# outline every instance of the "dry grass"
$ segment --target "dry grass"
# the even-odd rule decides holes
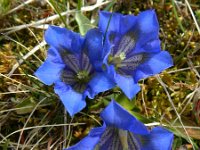
[[[61,149],[75,143],[85,136],[91,128],[100,124],[99,113],[112,95],[105,93],[100,94],[94,101],[88,101],[88,107],[71,119],[66,112],[58,97],[53,91],[52,87],[46,86],[33,76],[34,71],[39,67],[46,56],[47,47],[43,37],[44,30],[51,24],[65,26],[70,29],[78,32],[78,25],[74,17],[77,10],[77,3],[65,0],[45,0],[41,1],[33,0],[17,0],[1,5],[7,0],[0,0],[0,8],[4,8],[0,16],[0,111],[0,149],[31,149],[35,150],[40,149]],[[200,77],[199,73],[200,69],[200,28],[199,30],[200,16],[198,13],[200,10],[200,4],[198,0],[188,1],[164,1],[152,0],[143,2],[136,0],[133,2],[118,0],[114,3],[108,0],[99,0],[96,4],[92,0],[88,0],[81,6],[81,11],[91,20],[96,21],[98,18],[98,10],[107,9],[124,13],[131,13],[136,14],[140,11],[151,8],[155,9],[158,15],[160,26],[160,37],[162,41],[162,48],[168,50],[174,58],[174,66],[157,76],[146,79],[140,82],[143,90],[137,96],[135,101],[136,105],[131,109],[140,114],[143,114],[139,118],[149,126],[162,125],[173,131],[176,135],[174,142],[174,150],[184,146],[190,149],[194,149],[200,146],[200,90]],[[119,94],[120,92],[117,88],[114,94]]]

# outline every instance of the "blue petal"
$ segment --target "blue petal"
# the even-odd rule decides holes
[[[90,60],[94,67],[98,70],[102,70],[102,66],[103,60],[106,54],[106,52],[104,52],[103,45],[103,34],[97,29],[92,29],[87,32],[84,45],[84,49],[88,56],[89,56]]]
[[[161,51],[160,53],[149,55],[146,61],[137,68],[134,73],[133,76],[135,80],[135,82],[139,81],[139,80],[147,77],[150,76],[157,74],[166,69],[172,66],[173,66],[173,62],[172,58],[168,52],[166,51]]]
[[[73,52],[77,52],[81,50],[82,45],[83,41],[83,39],[80,35],[65,28],[63,28],[55,26],[49,26],[45,33],[45,39],[47,43],[51,46],[56,48],[60,50],[65,49]]]
[[[140,89],[139,85],[134,82],[133,78],[128,76],[124,76],[117,74],[115,78],[117,84],[122,90],[125,94],[130,100],[140,91]]]
[[[101,137],[101,136],[105,130],[106,126],[105,128],[105,124],[104,126],[92,129],[89,134],[78,143],[77,144],[66,149],[63,150],[94,150],[95,147],[98,143]]]
[[[54,89],[56,94],[58,94],[62,102],[67,110],[71,116],[72,116],[77,113],[81,111],[86,105],[85,98],[82,94],[78,93],[71,89],[71,87],[67,86],[65,83],[61,82],[56,82]]]
[[[111,126],[116,127],[120,129],[128,130],[136,134],[139,134],[143,135],[144,134],[148,134],[149,132],[145,126],[133,116],[122,107],[113,100],[112,101],[103,111],[102,111],[100,115],[103,120],[107,126]]]
[[[48,60],[52,61],[54,63],[59,63],[63,64],[63,59],[62,61],[61,55],[59,50],[53,47],[51,47],[48,49],[47,56]]]
[[[101,32],[97,29],[92,29],[88,31],[86,35],[84,46],[84,48],[86,51],[90,59],[94,60],[99,59],[103,58],[102,57],[103,51],[103,36]]]
[[[141,31],[141,32],[145,33],[149,33],[156,32],[158,35],[159,31],[159,26],[157,18],[155,11],[156,10],[148,10],[141,12],[138,16],[138,21],[137,21],[139,28]]]
[[[95,75],[89,83],[89,85],[93,93],[95,93],[95,95],[99,93],[99,92],[103,92],[112,88],[116,85],[115,84],[113,80],[114,79],[112,79],[105,73],[96,73]]]
[[[137,20],[138,17],[133,15],[123,15],[120,20],[120,32],[122,35],[125,34],[130,31],[134,31],[134,30]]]
[[[156,14],[154,10],[147,10],[142,12],[138,15],[138,19],[136,24],[137,24],[135,28],[135,32],[137,33],[137,43],[140,43],[142,45],[149,41],[154,40],[159,38],[159,25]]]
[[[130,30],[133,30],[137,20],[137,16],[131,15],[123,15],[119,13],[112,13],[104,11],[101,11],[99,14],[99,25],[98,25],[101,31],[105,34],[107,32],[115,32],[115,33],[123,35],[124,34]]]
[[[161,50],[160,40],[158,39],[154,39],[156,40],[152,40],[145,43],[144,42],[142,46],[141,43],[137,42],[139,43],[136,42],[136,46],[132,52],[132,54],[136,54],[145,53],[147,54],[156,53],[160,52]]]
[[[100,11],[99,14],[99,25],[98,23],[99,28],[103,33],[104,35],[107,31],[107,29],[110,33],[111,31],[115,32],[119,32],[120,30],[120,21],[122,14],[118,13],[112,13],[104,11]]]
[[[75,54],[76,53],[63,53],[62,56],[62,58],[67,67],[75,72],[78,72],[80,68],[80,57],[79,53]]]
[[[99,150],[122,150],[123,148],[122,141],[121,143],[119,131],[119,129],[118,129],[114,127],[107,127],[103,134],[102,135],[100,140],[98,144],[98,146]],[[120,130],[121,131],[122,131],[124,130]]]
[[[172,133],[165,129],[161,127],[156,127],[150,132],[151,133],[147,135],[143,135],[142,134],[141,139],[142,150],[170,150],[172,149],[173,137],[173,133]]]
[[[60,63],[55,63],[51,61],[47,58],[44,63],[40,66],[34,74],[44,83],[47,85],[50,85],[54,83],[60,79],[60,74],[65,65]]]
[[[157,39],[147,42],[145,45],[144,44],[142,48],[145,50],[142,52],[150,53],[155,52],[153,53],[158,52],[162,51],[161,50],[160,40],[158,39]]]

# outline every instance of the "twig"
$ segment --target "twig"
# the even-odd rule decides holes
[[[18,150],[19,148],[19,146],[21,139],[24,129],[26,126],[31,117],[37,108],[47,97],[44,98],[40,101],[39,101],[32,111],[31,113],[27,119],[20,133],[20,135],[18,141],[17,148],[16,149]]]
[[[199,129],[200,131],[200,127],[194,126],[185,126],[186,129]],[[172,127],[178,128],[182,128],[182,126],[174,126]]]
[[[190,92],[190,97],[188,101],[187,102],[184,107],[179,114],[180,115],[184,112],[188,105],[192,100],[194,96],[194,95],[198,89],[198,87],[196,87],[196,88],[191,94]],[[176,122],[178,120],[178,116],[176,119],[175,118],[173,122]],[[183,105],[185,103],[180,104]]]
[[[8,73],[8,77],[11,77],[12,75],[15,71],[24,61],[25,60],[37,51],[42,47],[46,45],[46,43],[47,42],[43,41],[38,45],[36,46],[25,55],[22,57],[23,58],[19,60],[17,64],[16,62],[15,66],[14,64],[12,70]]]
[[[40,20],[39,21],[28,24],[22,25],[17,26],[3,29],[0,30],[0,32],[7,31],[8,31],[10,32],[8,32],[4,34],[9,34],[20,30],[28,27],[36,27],[42,24],[44,24],[51,21],[55,20],[59,18],[59,15],[57,14],[52,16],[51,16],[47,18]],[[95,9],[100,6],[110,3],[110,1],[106,1],[102,3],[98,3],[94,5],[90,6],[83,7],[82,6],[81,11],[91,11]],[[64,16],[68,14],[78,12],[76,11],[78,10],[74,9],[72,10],[71,10],[60,13],[61,16]],[[8,30],[13,30],[11,31]]]
[[[38,129],[34,129],[27,134],[29,135],[26,135],[26,138],[21,149],[19,150],[23,150],[26,149],[27,146],[31,144],[28,144],[32,142],[31,141],[35,139],[33,138],[39,136],[37,135],[42,133],[39,131],[43,130],[40,128],[36,128]],[[41,121],[37,124],[43,123],[44,121],[50,113],[50,111],[49,111],[39,120]],[[29,148],[30,149],[35,146],[35,144]],[[38,106],[38,109],[40,106],[42,105]],[[46,123],[49,121],[45,121]],[[41,144],[44,142],[39,143]],[[37,141],[38,143],[38,140]]]
[[[64,128],[63,137],[64,141],[63,146],[63,150],[66,146],[66,140],[65,139],[67,135],[67,127],[66,126],[62,127]],[[67,112],[64,106],[64,123],[67,123]],[[70,127],[70,126],[69,125],[69,127]]]
[[[22,91],[18,91],[10,92],[6,92],[0,93],[0,95],[15,94],[16,93],[27,93],[31,91],[29,90],[24,90]]]
[[[190,143],[192,144],[193,148],[194,148],[193,142],[192,141],[186,129],[185,128],[183,123],[181,117],[177,111],[175,106],[168,91],[167,90],[166,85],[165,84],[159,76],[160,75],[156,75],[156,77],[158,81],[162,86],[167,95],[168,99],[176,114],[179,121],[180,121],[181,125],[185,132]]]
[[[34,146],[30,149],[33,150],[34,150],[37,145],[38,145],[41,140],[42,142],[42,138],[43,140],[45,136],[51,131],[53,127],[51,127],[39,140],[38,139],[36,144],[34,144]]]
[[[159,122],[155,122],[151,123],[148,123],[144,125],[148,127],[155,126],[162,126],[160,125],[164,126],[168,126],[163,124],[162,124]]]
[[[188,58],[188,64],[190,67],[191,71],[193,71],[200,80],[200,75],[198,71],[195,69],[193,64],[190,58],[190,56],[186,57]]]
[[[35,0],[26,0],[28,1],[24,2],[20,5],[7,12],[5,15],[7,15],[11,13],[20,9],[26,5],[27,5],[33,2]]]
[[[178,13],[177,13],[174,0],[171,0],[173,8],[173,11],[176,18],[179,26],[180,26],[180,28],[184,34],[185,32],[185,30],[178,16]]]
[[[9,137],[17,133],[22,131],[23,129],[23,131],[28,130],[34,129],[37,128],[44,128],[45,126],[45,128],[49,127],[53,127],[66,126],[66,125],[69,126],[70,124],[70,126],[85,125],[85,123],[73,123],[69,124],[60,124],[46,125],[35,126],[29,127],[25,127],[27,128],[17,130],[11,133],[2,139],[0,142],[1,143]]]
[[[198,24],[192,9],[191,8],[190,4],[189,4],[188,0],[185,0],[185,2],[188,7],[193,19],[199,34],[200,34],[200,28]]]
[[[144,90],[142,86],[142,91],[141,92],[142,96],[142,100],[145,111],[147,117],[148,119],[148,113],[146,108],[146,104],[144,98]],[[144,79],[143,81],[143,86],[144,84]]]
[[[52,149],[54,146],[55,145],[61,140],[61,136],[51,145],[49,145],[48,150],[52,150]]]
[[[184,71],[189,70],[192,68],[190,67],[186,67],[188,68],[184,68],[170,71],[166,72],[170,74]],[[200,68],[200,65],[196,66],[193,67],[195,68]]]
[[[5,75],[1,73],[0,74],[0,78],[1,76],[8,79],[21,85],[29,89],[33,89],[31,90],[36,91],[42,93],[46,95],[46,92],[45,92],[40,89],[40,90],[32,87],[24,84],[20,82]]]
[[[26,106],[24,107],[14,108],[0,111],[0,115],[2,113],[13,111],[15,111],[28,108],[33,108],[33,106]],[[47,104],[43,104],[37,107],[42,107],[47,106]]]
[[[71,137],[73,131],[71,130],[71,126],[69,124],[68,128],[67,132],[68,131],[66,138],[62,141],[64,142],[60,142],[60,144],[66,142],[67,138],[68,140],[69,138],[70,140],[67,141],[69,142],[65,145],[68,145],[65,147],[69,147],[70,141],[71,143]],[[70,121],[70,123],[72,123],[74,118],[73,116]]]

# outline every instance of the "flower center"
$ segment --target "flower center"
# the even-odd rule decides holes
[[[71,53],[63,52],[61,56],[63,61],[66,65],[66,67],[62,72],[61,77],[62,81],[69,85],[77,92],[82,93],[87,88],[87,84],[91,78],[93,74],[94,71],[92,66],[87,55],[84,53],[78,54],[80,55]]]
[[[123,51],[122,53],[119,54],[121,55],[117,55],[115,56],[109,55],[108,60],[109,65],[110,64],[119,65],[124,59],[125,61],[126,55]]]
[[[117,56],[115,55],[116,56],[109,55],[108,59],[108,63],[111,64],[113,64],[115,66],[115,70],[119,73],[123,75],[131,75],[134,70],[144,61],[144,56],[146,55],[142,54],[144,53],[131,55],[127,57],[125,53],[122,52],[121,54]]]
[[[76,76],[76,78],[77,82],[82,83],[87,83],[90,79],[89,73],[85,70],[81,70],[83,71],[79,71]]]
[[[120,74],[125,75],[132,75],[133,71],[144,61],[144,53],[136,54],[133,53],[134,49],[135,49],[136,41],[137,41],[135,33],[131,31],[130,31],[125,34],[119,39],[117,40],[113,40],[116,36],[114,33],[110,35],[110,42],[115,45],[111,48],[111,52],[108,58],[108,64],[111,64],[115,66],[115,70]]]
[[[139,142],[137,138],[132,132],[120,129],[113,127],[107,127],[103,134],[102,134],[101,138],[99,142],[95,148],[95,150],[100,150],[104,149],[113,150],[141,150]]]

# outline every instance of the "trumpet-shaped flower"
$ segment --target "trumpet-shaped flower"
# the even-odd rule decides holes
[[[118,13],[100,12],[99,28],[105,36],[105,44],[104,44],[109,51],[106,57],[105,63],[107,64],[109,71],[115,80],[116,84],[119,86],[129,99],[132,99],[136,93],[140,90],[140,88],[137,83],[141,79],[159,73],[165,69],[170,68],[173,64],[172,59],[167,51],[162,51],[161,49],[159,37],[159,25],[157,19],[156,14],[154,10],[149,10],[142,12],[138,16],[131,15],[123,15]]]
[[[173,134],[167,130],[161,127],[155,127],[150,131],[139,121],[118,104],[113,100],[101,113],[101,117],[105,124],[101,127],[95,128],[90,131],[89,135],[84,138],[77,144],[69,148],[64,150],[171,150],[172,146],[173,138]]]
[[[50,47],[48,51],[47,58],[43,64],[39,68],[35,73],[35,74],[41,81],[47,85],[55,84],[54,89],[59,96],[65,107],[71,116],[78,112],[84,108],[86,104],[85,99],[87,95],[90,98],[94,98],[95,95],[111,88],[115,85],[110,78],[105,74],[102,71],[99,67],[103,59],[103,54],[101,57],[101,53],[103,53],[103,50],[99,51],[99,45],[101,41],[101,35],[99,31],[95,29],[89,30],[85,37],[82,37],[78,34],[68,30],[66,28],[62,28],[54,26],[50,26],[45,33],[45,39]]]

